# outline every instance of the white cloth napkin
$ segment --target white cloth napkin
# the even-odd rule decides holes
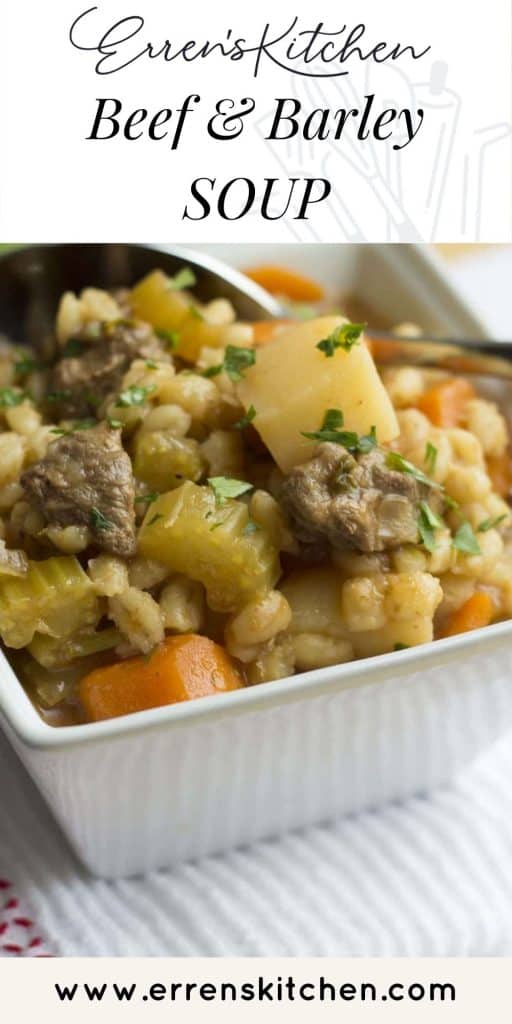
[[[49,953],[68,956],[187,955],[475,956],[512,955],[512,739],[500,745],[467,772],[450,789],[397,806],[232,853],[139,879],[110,883],[93,879],[80,869],[26,774],[3,738],[0,742],[0,792],[1,798],[0,875],[11,882],[10,892],[18,897],[43,945],[22,955]]]
[[[4,739],[0,737],[0,955],[35,955],[43,954],[105,956],[144,955],[238,955],[453,956],[512,955],[512,738],[500,743],[445,791],[335,824],[140,879],[111,883],[92,879],[78,866],[42,801]],[[496,331],[512,337],[508,290],[498,284],[511,277],[512,249],[466,261],[455,268],[457,283],[478,299],[483,315],[490,314]]]

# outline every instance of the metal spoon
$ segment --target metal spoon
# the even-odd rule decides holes
[[[185,266],[193,270],[197,280],[193,292],[202,300],[207,301],[222,296],[231,300],[240,319],[259,320],[282,316],[282,308],[278,302],[244,275],[218,260],[186,248],[119,244],[78,244],[33,245],[5,252],[0,258],[0,331],[13,341],[37,346],[52,332],[58,303],[62,293],[68,290],[78,292],[85,287],[112,288],[131,285],[157,267],[172,276]]]
[[[374,357],[378,364],[403,364],[434,367],[458,373],[512,379],[512,342],[481,339],[441,338],[430,335],[407,337],[369,327],[366,332],[367,337],[375,340]]]
[[[290,313],[278,301],[240,272],[212,257],[184,247],[166,247],[129,244],[94,243],[75,244],[32,245],[0,254],[0,331],[13,341],[38,346],[52,333],[57,306],[62,293],[69,289],[76,292],[87,286],[107,288],[129,286],[152,270],[160,268],[171,277],[186,265],[194,270],[197,280],[194,291],[200,299],[207,301],[222,296],[231,300],[240,319],[255,320],[289,317]],[[370,329],[366,333],[382,343],[375,353],[378,363],[404,363],[441,368],[461,373],[512,378],[512,343],[427,337],[408,338]]]

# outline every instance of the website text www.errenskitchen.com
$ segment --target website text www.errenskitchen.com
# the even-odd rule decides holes
[[[382,989],[371,982],[360,982],[356,984],[329,980],[322,976],[313,980],[298,981],[291,975],[272,978],[261,975],[254,980],[242,982],[167,982],[156,981],[148,986],[140,986],[136,983],[124,984],[105,982],[98,984],[79,983],[65,984],[54,983],[54,989],[58,1000],[63,1003],[98,1003],[107,1002],[124,1003],[157,1002],[167,1001],[174,1004],[188,1004],[196,1002],[225,1003],[282,1003],[305,1002],[325,1003],[346,1002],[382,1002],[439,1003],[456,1001],[456,989],[454,984],[443,981],[392,983]]]

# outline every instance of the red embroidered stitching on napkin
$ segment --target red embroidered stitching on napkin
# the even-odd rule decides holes
[[[36,923],[24,913],[19,901],[12,893],[12,883],[4,878],[0,878],[0,956],[44,957],[53,955],[47,948],[38,930]]]

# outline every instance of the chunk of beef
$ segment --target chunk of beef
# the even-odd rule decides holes
[[[341,446],[333,443],[322,443],[318,448],[312,460],[294,469],[285,481],[282,488],[282,500],[298,539],[306,545],[324,543],[338,549],[354,549],[365,553],[385,551],[406,543],[418,543],[419,502],[432,498],[432,490],[409,474],[391,469],[386,465],[386,452],[376,447],[371,453],[355,457]]]
[[[53,416],[63,418],[84,417],[94,415],[99,405],[107,395],[117,390],[125,373],[134,359],[138,357],[150,358],[160,349],[150,326],[142,322],[122,320],[97,324],[97,334],[92,337],[90,327],[68,342],[67,350],[72,353],[60,359],[53,368],[48,391]]]
[[[84,525],[88,527],[98,547],[125,558],[134,555],[136,548],[134,501],[135,493],[131,462],[121,443],[120,433],[108,428],[105,423],[91,429],[78,431],[60,438],[51,444],[45,458],[31,466],[22,474],[21,481],[27,500],[37,507],[51,526]]]

